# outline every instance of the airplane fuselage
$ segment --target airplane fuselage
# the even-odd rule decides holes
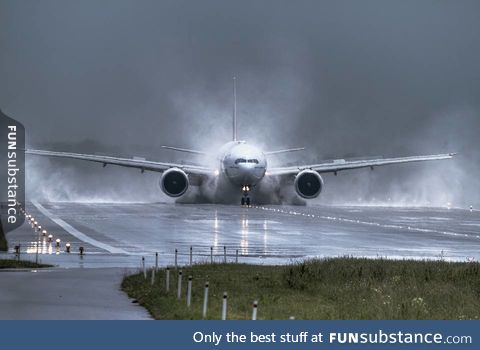
[[[251,187],[259,183],[265,175],[267,167],[267,162],[265,154],[258,148],[248,144],[244,141],[231,141],[226,144],[220,149],[219,158],[221,171],[229,180],[234,185],[244,187],[246,186]]]

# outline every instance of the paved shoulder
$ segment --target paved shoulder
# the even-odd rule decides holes
[[[125,270],[120,268],[98,269],[54,269],[39,269],[37,272],[27,271],[0,271],[0,319],[88,319],[150,319],[149,314],[141,307],[133,303],[120,289],[121,280],[125,274]]]

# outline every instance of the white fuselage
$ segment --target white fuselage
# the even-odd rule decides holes
[[[232,184],[239,186],[255,186],[265,175],[267,164],[266,158],[264,153],[256,147],[249,145],[244,141],[231,141],[226,144],[220,149],[219,158],[222,173],[227,177]]]

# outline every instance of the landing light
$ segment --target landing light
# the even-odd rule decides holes
[[[219,172],[220,173],[218,169],[215,169],[214,171],[214,175],[217,176],[219,176]]]

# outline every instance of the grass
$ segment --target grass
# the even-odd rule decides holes
[[[8,246],[3,229],[2,224],[0,219],[0,251],[8,251]]]
[[[53,265],[42,264],[38,264],[34,262],[28,261],[9,259],[0,259],[0,269],[15,268],[37,268],[50,267]]]
[[[221,303],[223,292],[228,291],[228,319],[251,319],[253,301],[258,299],[258,319],[288,319],[291,315],[298,319],[480,319],[480,263],[454,263],[442,261],[387,260],[379,259],[334,258],[321,260],[314,260],[283,266],[265,266],[241,264],[201,264],[183,268],[182,300],[177,300],[177,272],[172,268],[169,294],[165,290],[165,269],[158,270],[155,285],[150,284],[150,270],[146,281],[141,273],[125,277],[122,283],[122,289],[147,309],[155,319],[202,319],[204,284],[208,279],[210,285],[208,319],[219,319],[221,314]],[[192,306],[189,310],[186,306],[186,281],[189,275],[193,276]]]
[[[0,251],[8,251],[8,245],[6,240],[3,234],[4,233],[0,231]],[[1,226],[1,222],[0,224]]]

